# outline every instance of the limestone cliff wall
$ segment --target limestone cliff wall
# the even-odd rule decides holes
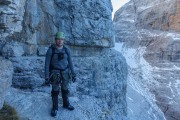
[[[70,45],[83,46],[91,46],[108,47],[112,47],[114,44],[112,26],[111,15],[112,7],[110,1],[81,1],[77,0],[77,1],[70,0],[66,1],[58,0],[54,1],[50,1],[44,0],[45,1],[35,0],[28,0],[30,1],[23,0],[19,0],[15,1],[11,0],[7,0],[6,4],[2,3],[5,8],[6,6],[8,10],[1,8],[4,12],[1,16],[2,20],[1,26],[2,36],[6,36],[6,40],[3,41],[6,46],[1,52],[3,54],[7,54],[7,49],[13,49],[12,52],[16,51],[17,47],[20,49],[18,52],[22,50],[21,55],[33,55],[37,54],[39,47],[50,44],[54,42],[54,34],[59,30],[65,32],[67,37],[66,44]],[[15,53],[8,53],[12,56],[16,56]],[[11,44],[14,44],[15,41],[18,44],[12,46]],[[10,43],[11,48],[7,48]],[[13,41],[13,43],[10,42]]]
[[[66,45],[71,49],[76,72],[77,72],[77,83],[72,84],[71,91],[72,91],[70,99],[77,109],[70,116],[65,112],[60,116],[57,119],[98,119],[124,119],[127,113],[126,96],[126,90],[127,68],[125,59],[120,53],[110,48],[114,46],[114,35],[111,17],[112,8],[110,0],[96,1],[98,0],[51,0],[53,1],[45,0],[7,0],[3,1],[0,1],[0,5],[2,6],[1,11],[7,12],[2,14],[1,15],[1,22],[0,26],[1,34],[1,47],[0,51],[1,55],[11,60],[14,67],[12,86],[17,89],[12,88],[9,92],[6,101],[11,105],[16,108],[20,116],[25,119],[31,119],[36,120],[38,119],[47,120],[51,119],[46,109],[49,109],[50,99],[49,88],[42,86],[44,81],[44,56],[50,44],[54,43],[54,34],[59,30],[65,32],[66,41]],[[39,109],[33,109],[38,105],[40,105]],[[44,111],[43,113],[39,113],[39,111]],[[35,99],[38,94],[38,99]],[[48,106],[41,106],[46,104]],[[13,13],[12,15],[8,13]]]
[[[156,104],[161,110],[165,116],[165,119],[170,120],[176,120],[180,118],[179,113],[180,110],[178,101],[180,100],[179,95],[179,42],[180,38],[179,29],[180,29],[179,22],[179,16],[180,8],[179,10],[180,0],[155,0],[151,1],[145,0],[131,0],[130,2],[116,12],[114,19],[114,23],[116,36],[116,40],[121,46],[121,50],[126,59],[129,66],[130,75],[136,73],[137,76],[132,77],[128,80],[130,85],[137,91],[141,91],[141,88],[147,92],[145,93],[140,92],[144,97],[153,101],[155,108]],[[151,97],[147,97],[151,95]]]

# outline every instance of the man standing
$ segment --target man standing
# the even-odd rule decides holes
[[[64,45],[65,36],[63,32],[57,32],[55,36],[55,44],[50,46],[46,54],[45,65],[45,83],[48,84],[50,83],[52,86],[51,97],[52,95],[52,107],[51,114],[52,116],[56,116],[58,109],[58,97],[60,89],[61,89],[62,96],[63,102],[63,107],[68,109],[69,110],[74,110],[74,107],[70,105],[68,98],[68,94],[69,92],[68,88],[69,82],[72,76],[72,81],[75,82],[76,78],[75,71],[74,73],[74,68],[72,62],[72,60],[69,48],[68,48],[65,46]]]

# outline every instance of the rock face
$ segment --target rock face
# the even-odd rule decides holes
[[[2,57],[0,57],[0,67],[1,65],[0,74],[0,84],[1,82],[0,87],[0,97],[1,95],[0,100],[0,109],[1,109],[4,103],[4,101],[8,88],[10,88],[10,87],[12,83],[13,67],[11,62],[7,60],[6,60]]]
[[[176,101],[180,101],[179,82],[179,47],[180,33],[179,35],[180,28],[179,24],[180,0],[164,0],[155,0],[151,1],[145,0],[132,0],[122,8],[117,11],[114,18],[114,22],[116,37],[117,42],[119,42],[122,53],[125,57],[130,68],[129,73],[135,73],[139,76],[133,76],[132,78],[128,79],[128,83],[134,88],[139,91],[142,88],[146,90],[146,93],[141,93],[146,99],[150,99],[152,102],[156,103],[161,110],[164,114],[167,120],[176,120],[180,118],[179,114],[180,110],[180,104]],[[147,92],[151,94],[151,98],[147,96]],[[138,84],[141,86],[135,86],[132,84]],[[155,105],[151,106],[154,107]]]
[[[11,8],[11,5],[16,5],[17,9],[13,9],[15,14],[23,18],[22,20],[17,23],[20,31],[12,30],[11,32],[7,33],[2,32],[2,42],[0,52],[4,57],[8,57],[12,62],[14,66],[13,85],[16,89],[13,88],[9,93],[6,101],[12,106],[16,108],[21,117],[28,119],[37,120],[51,119],[48,113],[51,105],[50,96],[47,92],[49,88],[45,88],[42,86],[44,81],[44,55],[45,55],[49,45],[54,42],[54,34],[58,31],[62,31],[65,33],[66,41],[66,45],[71,49],[78,81],[72,86],[71,90],[72,102],[77,109],[70,117],[65,111],[58,119],[62,118],[67,119],[100,119],[104,120],[109,119],[116,119],[120,120],[124,119],[127,113],[126,96],[127,65],[124,58],[120,53],[110,48],[114,46],[114,35],[111,17],[112,8],[110,0],[96,1],[98,0],[84,0],[86,1],[78,0],[57,0],[53,1],[45,0],[21,0],[13,1],[7,0],[0,3],[5,9]],[[2,29],[5,31],[10,29],[11,22],[4,22],[3,25],[8,27]],[[43,105],[41,106],[36,109],[37,105]],[[22,11],[18,14],[19,8]],[[7,16],[11,19],[12,19],[8,13]],[[47,104],[50,106],[42,106]],[[37,111],[45,111],[40,113]]]
[[[1,4],[0,13],[1,13],[0,16],[0,49],[2,53],[2,49],[4,45],[5,45],[7,41],[9,42],[13,39],[6,39],[7,36],[11,35],[16,32],[20,32],[22,29],[22,23],[25,10],[24,12],[24,10],[25,0],[0,0],[0,6]]]
[[[25,55],[31,55],[37,54],[37,50],[40,45],[46,45],[52,43],[54,40],[54,34],[59,30],[65,32],[67,45],[88,46],[110,47],[114,46],[111,15],[112,8],[111,4],[109,0],[103,1],[99,1],[93,0],[83,1],[75,0],[77,1],[70,0],[66,1],[58,0],[54,1],[42,0],[44,1],[38,0],[32,0],[28,1],[22,0],[17,0],[17,3],[12,2],[9,0],[8,4],[4,4],[2,3],[5,8],[11,8],[9,11],[14,13],[13,15],[18,17],[22,19],[23,17],[23,21],[18,19],[18,23],[13,23],[19,26],[19,22],[21,23],[20,25],[21,29],[13,30],[14,34],[8,34],[8,40],[11,41],[11,40],[25,44],[23,49]],[[2,30],[13,29],[13,27],[11,28],[12,23],[6,21],[8,20],[4,20],[3,24],[2,22]],[[15,21],[9,13],[4,15],[11,20],[7,21]],[[13,6],[19,8],[12,11],[11,9],[12,4]],[[5,18],[2,14],[2,19],[6,19]],[[3,36],[7,35],[4,32]],[[6,26],[5,29],[3,26]],[[24,8],[24,10],[20,9]],[[19,13],[19,9],[21,10]]]
[[[11,60],[13,62],[14,68],[13,82],[13,86],[17,88],[27,89],[30,88],[30,89],[42,86],[42,85],[44,82],[44,64],[45,58],[43,57],[12,57]]]
[[[78,119],[83,120],[88,119],[101,120],[105,120],[114,119],[123,120],[127,114],[126,107],[126,88],[127,70],[125,60],[118,52],[113,50],[105,49],[97,56],[90,56],[85,58],[79,57],[74,58],[75,67],[77,72],[77,83],[71,84],[70,93],[70,101],[72,105],[74,105],[75,109],[73,112],[62,109],[62,104],[61,93],[59,96],[59,110],[57,120],[62,119],[71,119],[75,120]],[[11,89],[8,94],[7,99],[6,98],[7,103],[16,108],[22,118],[22,119],[43,120],[47,120],[51,119],[50,113],[51,105],[50,88],[46,87],[37,87],[31,92],[26,92],[20,91],[16,89]],[[107,64],[103,64],[106,62]]]
[[[20,57],[29,55],[38,56],[44,56],[49,45],[54,42],[54,34],[59,30],[65,32],[66,40],[66,44],[71,46],[96,47],[110,47],[114,46],[111,15],[112,8],[110,0],[102,1],[104,2],[93,0],[95,1],[78,1],[80,0],[74,1],[70,0],[66,1],[58,0],[54,1],[42,0],[32,0],[28,1],[20,0],[15,1],[11,0],[1,1],[2,6],[3,6],[0,10],[5,14],[1,15],[2,20],[7,18],[9,19],[4,21],[1,26],[6,26],[6,28],[2,27],[2,33],[1,47],[0,52],[3,56],[8,57],[15,57],[11,59],[13,59],[15,66],[16,66],[23,61],[24,66],[20,68],[18,67],[17,69],[21,69],[20,71],[15,69],[16,70],[14,75],[13,84],[16,83],[15,86],[18,84],[17,79],[21,77],[22,80],[18,80],[23,82],[28,81],[28,84],[32,84],[29,81],[33,81],[31,77],[22,78],[23,74],[29,74],[31,75],[35,73],[30,73],[33,69],[28,70],[28,59]],[[11,17],[13,12],[13,16],[18,16],[18,22],[11,23],[10,21],[14,21],[15,17]],[[38,84],[42,83],[42,79],[37,78]],[[25,86],[33,87],[33,85],[26,85]],[[26,68],[25,72],[21,68]],[[26,73],[18,73],[21,71]],[[44,61],[40,58],[41,59],[39,62]],[[38,57],[36,61],[38,61]],[[8,9],[8,11],[5,10]],[[42,67],[39,68],[42,69]]]
[[[180,19],[180,1],[178,0],[170,0],[172,1],[167,0],[163,1],[164,0],[155,0],[151,2],[146,0],[147,1],[139,0],[135,0],[134,3],[136,4],[136,8],[135,8],[137,15],[137,25],[141,26],[144,28],[149,28],[161,30],[165,31],[169,30],[173,30],[179,32],[180,30],[180,23],[179,25]]]
[[[127,116],[129,120],[145,120],[143,119],[150,120],[166,120],[164,116],[164,115],[160,109],[156,104],[154,99],[154,95],[151,93],[150,92],[148,87],[154,85],[149,81],[152,80],[152,75],[150,71],[151,69],[150,65],[145,60],[142,56],[144,52],[144,49],[142,48],[137,49],[135,48],[129,48],[125,47],[126,45],[127,44],[120,43],[116,43],[116,45],[115,49],[122,52],[126,59],[129,67],[128,68],[128,72],[127,91]]]

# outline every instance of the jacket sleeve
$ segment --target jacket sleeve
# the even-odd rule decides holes
[[[49,48],[46,53],[45,62],[45,78],[49,78],[49,74],[50,70],[49,72],[50,64],[51,60],[52,50],[53,49]]]
[[[72,75],[75,75],[73,61],[72,63],[72,58],[71,53],[69,47],[67,50],[68,58],[68,62]]]

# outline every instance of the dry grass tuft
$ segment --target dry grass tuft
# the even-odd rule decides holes
[[[19,118],[15,109],[5,103],[4,103],[3,107],[0,111],[0,120],[19,120]]]

